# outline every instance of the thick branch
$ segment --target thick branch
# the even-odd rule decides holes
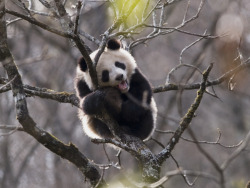
[[[77,166],[85,176],[89,179],[90,183],[94,186],[98,183],[101,176],[95,167],[89,163],[89,160],[72,144],[66,145],[50,134],[43,130],[37,127],[35,122],[30,116],[28,111],[25,94],[23,86],[21,77],[15,64],[11,53],[9,50],[7,42],[6,24],[4,15],[5,9],[5,0],[0,0],[0,37],[1,35],[0,42],[0,60],[3,66],[7,73],[9,80],[14,80],[10,83],[13,95],[16,105],[16,110],[17,118],[19,122],[23,127],[25,132],[29,133],[31,135],[39,142],[56,154],[68,160]],[[101,182],[100,187],[105,183]]]
[[[73,105],[78,107],[79,106],[79,102],[77,97],[73,93],[63,92],[57,92],[50,89],[44,88],[35,87],[27,85],[24,85],[24,89],[25,93],[30,95],[33,96],[39,96],[39,97],[53,100],[64,103],[69,103]],[[227,72],[221,76],[219,78],[212,81],[207,81],[206,86],[207,87],[215,85],[218,85],[222,83],[233,75],[238,73],[243,70],[249,67],[250,67],[250,61],[248,61]],[[170,83],[165,86],[159,86],[154,88],[154,93],[164,92],[167,91],[184,89],[185,90],[192,90],[200,88],[201,84],[200,83],[190,84],[184,84],[186,85],[178,84],[180,85]],[[6,92],[12,89],[10,87],[8,84],[7,86],[3,87],[0,88],[0,93]],[[5,78],[0,78],[0,84],[7,84],[8,80],[4,79]]]
[[[54,100],[63,103],[69,103],[77,107],[79,107],[79,100],[74,93],[62,92],[52,91],[54,90],[44,88],[40,88],[27,85],[24,85],[24,89],[25,93],[30,95],[33,96],[40,96],[38,97]]]
[[[93,142],[98,143],[110,143],[116,146],[125,150],[132,155],[137,159],[141,168],[142,174],[142,180],[146,183],[152,183],[158,180],[159,180],[161,167],[157,161],[155,156],[142,140],[136,137],[130,136],[132,135],[127,135],[123,134],[123,139],[119,141],[115,139],[104,139],[92,140]]]
[[[37,96],[42,98],[54,100],[63,103],[69,103],[77,107],[79,107],[79,100],[77,96],[73,93],[66,92],[64,91],[60,92],[45,88],[41,88],[27,85],[23,85],[24,91],[27,95],[32,96]],[[0,93],[6,92],[11,90],[11,88],[9,84],[8,83],[7,85],[8,81],[2,78],[0,78],[0,85],[1,84],[4,84],[4,86],[0,87]],[[1,82],[2,80],[4,82],[2,83]]]
[[[129,135],[124,134],[115,120],[104,110],[101,114],[96,117],[100,119],[107,124],[112,133],[115,137],[114,139],[100,139],[92,140],[93,142],[98,143],[110,143],[125,150],[135,157],[138,161],[141,167],[143,181],[146,182],[151,183],[157,181],[160,177],[160,167],[157,161],[156,159],[155,161],[155,156],[142,140],[136,137]]]
[[[38,21],[25,15],[21,14],[17,12],[6,9],[5,12],[7,13],[23,19],[29,22],[34,25],[41,27],[43,29],[58,35],[67,38],[72,39],[75,43],[79,50],[83,56],[85,60],[90,71],[90,73],[92,81],[96,87],[97,89],[97,79],[96,72],[91,59],[90,59],[88,51],[86,48],[85,44],[81,39],[79,35],[76,35],[72,32],[67,30],[67,32],[64,32],[53,28],[48,26],[48,25]],[[62,7],[59,8],[62,9]],[[70,23],[69,25],[71,25]]]
[[[87,50],[85,47],[84,43],[80,37],[79,35],[75,35],[73,38],[73,40],[81,53],[83,56],[87,64],[89,71],[94,87],[97,88],[98,86],[98,82],[96,70],[94,64],[91,59]]]
[[[80,9],[82,5],[80,1],[77,3],[79,4],[78,6],[79,12],[77,12],[78,15],[76,19],[77,19],[75,23],[72,22],[61,0],[54,0],[55,2],[56,7],[58,11],[59,16],[62,28],[65,30],[66,30],[71,33],[71,38],[78,48],[81,53],[87,64],[91,79],[95,88],[99,87],[98,86],[97,74],[95,68],[95,67],[90,57],[89,56],[89,51],[86,49],[89,49],[85,44],[83,40],[80,37],[78,33],[78,27],[79,15]]]
[[[41,27],[41,28],[50,32],[66,38],[72,38],[72,35],[70,33],[61,31],[54,28],[48,26],[48,25],[38,21],[33,18],[31,18],[27,16],[11,10],[6,9],[5,12],[12,15],[17,17],[22,18],[22,19],[27,21],[34,25]]]

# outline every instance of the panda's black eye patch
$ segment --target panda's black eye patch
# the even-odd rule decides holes
[[[123,63],[116,61],[115,64],[115,66],[124,70],[126,69],[126,65]]]
[[[102,73],[102,81],[104,82],[108,82],[109,80],[109,71],[108,70],[104,70]]]

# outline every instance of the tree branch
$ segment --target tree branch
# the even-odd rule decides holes
[[[189,139],[182,136],[180,138],[185,141],[197,144],[218,145],[225,148],[235,148],[240,146],[243,142],[242,139],[239,143],[232,145],[227,145],[220,143],[221,133],[219,130],[219,134],[217,139],[215,140],[217,141],[211,141],[199,140]],[[175,132],[171,130],[167,130],[165,131],[156,129],[155,132],[157,132],[163,134],[174,134]]]
[[[83,56],[88,66],[92,81],[96,87],[94,88],[97,88],[98,84],[96,71],[91,59],[90,59],[88,51],[86,48],[85,44],[82,40],[78,34],[76,35],[72,32],[67,30],[67,32],[64,32],[53,28],[48,26],[48,25],[38,21],[34,19],[24,15],[17,12],[6,9],[4,11],[7,13],[23,19],[33,24],[42,28],[43,29],[58,35],[67,38],[72,39],[75,43],[79,50]],[[64,15],[65,15],[66,9],[65,11],[64,7],[60,6],[60,2],[58,0],[56,1],[60,9],[60,13]],[[66,21],[70,21],[69,25],[74,24],[69,20]]]
[[[200,88],[197,93],[197,95],[194,102],[189,109],[187,113],[182,119],[178,128],[175,132],[173,136],[171,138],[166,148],[160,152],[157,156],[157,161],[158,159],[159,163],[163,163],[170,155],[175,146],[178,142],[183,132],[184,132],[191,122],[195,112],[198,108],[204,93],[206,89],[206,81],[207,83],[208,76],[212,68],[213,64],[209,64],[211,65],[204,71],[203,76],[202,83],[200,84]]]
[[[41,28],[50,32],[66,38],[72,38],[72,35],[70,33],[61,31],[54,28],[48,26],[48,25],[38,21],[36,19],[32,18],[31,18],[27,16],[11,10],[5,9],[5,12],[12,15],[17,17],[22,18],[22,19],[27,21],[34,25],[41,27]]]
[[[98,61],[105,48],[107,41],[110,36],[109,35],[116,29],[124,22],[125,22],[128,17],[132,12],[141,0],[137,0],[133,2],[133,3],[127,11],[128,12],[126,12],[118,17],[112,25],[104,32],[101,43],[100,42],[99,50],[95,57],[95,63],[94,61],[95,65]]]
[[[142,140],[136,137],[134,137],[130,135],[122,134],[122,138],[121,140],[111,139],[97,139],[91,140],[95,143],[99,143],[97,144],[104,143],[110,143],[118,147],[123,149],[132,155],[138,160],[142,173],[142,180],[146,183],[152,183],[160,179],[160,170],[161,168],[155,156]]]
[[[244,140],[242,144],[230,155],[228,159],[224,161],[221,165],[221,169],[223,170],[227,168],[230,163],[248,146],[248,142],[250,141],[250,131],[249,131]]]
[[[32,86],[26,85],[24,85],[24,89],[25,93],[30,95],[33,96],[38,96],[42,98],[54,100],[63,103],[69,103],[77,107],[79,107],[79,100],[75,94],[73,93],[63,92],[65,91],[59,92],[50,89],[44,88],[40,88]]]
[[[214,176],[210,174],[200,171],[196,171],[186,170],[179,169],[171,171],[170,171],[165,174],[160,180],[152,184],[146,186],[149,188],[156,188],[162,185],[170,178],[174,176],[185,174],[186,175],[206,178],[211,180],[217,183],[218,184],[219,184],[219,180]]]
[[[79,100],[77,96],[73,93],[71,93],[63,91],[60,92],[45,88],[41,88],[28,85],[23,85],[24,91],[27,95],[33,96],[37,96],[42,98],[54,100],[63,103],[69,103],[73,105],[74,106],[79,107]],[[0,93],[6,92],[11,90],[10,84],[6,84],[9,83],[5,80],[1,78],[0,77],[0,81],[4,81],[4,86],[0,87]]]
[[[125,150],[135,157],[137,159],[142,170],[142,177],[144,182],[152,183],[153,182],[157,181],[160,177],[160,167],[158,164],[157,160],[155,160],[155,156],[142,140],[136,137],[129,135],[124,134],[121,130],[118,124],[108,113],[105,109],[96,117],[96,118],[100,119],[108,125],[108,127],[112,133],[115,137],[116,138],[110,139],[93,139],[92,141],[99,144],[100,143],[110,143],[116,146]]]
[[[236,74],[245,69],[249,67],[250,67],[250,60],[248,60],[242,64],[239,65],[233,69],[227,72],[218,78],[212,81],[208,81],[206,84],[206,88],[207,87],[215,85],[219,85],[220,84],[231,77],[232,75]],[[169,83],[164,86],[160,86],[153,88],[153,92],[156,93],[173,90],[177,90],[181,89],[186,90],[191,90],[200,88],[201,84],[200,83],[188,84],[175,84]]]
[[[75,164],[91,183],[94,187],[98,183],[101,176],[95,167],[89,163],[89,160],[72,144],[66,145],[50,134],[36,126],[36,124],[30,116],[28,111],[26,99],[21,77],[15,64],[11,53],[9,50],[7,42],[6,24],[4,15],[5,9],[5,0],[0,0],[0,37],[1,35],[0,42],[0,60],[3,66],[7,73],[9,80],[13,80],[11,83],[11,87],[16,106],[16,116],[19,122],[23,127],[25,132],[31,135],[40,143],[50,150],[63,158],[64,158]],[[103,180],[100,184],[100,187],[105,184]]]
[[[76,17],[75,22],[74,34],[77,34],[78,32],[79,19],[80,13],[82,6],[82,2],[80,1],[78,1],[77,8],[77,13]]]
[[[39,96],[39,97],[53,100],[64,103],[69,103],[77,107],[79,107],[79,101],[75,94],[62,91],[62,92],[53,91],[53,90],[45,88],[41,88],[27,85],[23,85],[25,93],[30,95],[33,96]],[[250,67],[250,59],[242,64],[231,70],[227,72],[218,78],[212,81],[208,81],[206,84],[206,88],[207,87],[215,85],[218,85],[222,83],[233,75],[238,73],[243,70]],[[192,90],[200,88],[201,84],[200,83],[188,84],[178,84],[180,85],[169,83],[164,86],[160,86],[153,88],[154,93],[156,93],[174,90],[181,90],[179,89],[188,90]],[[0,93],[6,92],[12,89],[10,88],[9,84],[4,87],[0,87]],[[0,84],[6,84],[8,81],[5,79],[0,77]]]

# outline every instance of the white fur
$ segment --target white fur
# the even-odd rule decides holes
[[[78,111],[78,116],[82,123],[82,126],[85,133],[87,135],[91,138],[94,139],[101,139],[101,137],[99,136],[90,128],[89,123],[89,116],[84,113],[80,108]],[[85,97],[81,100],[80,105],[81,107],[84,102],[85,98]]]
[[[148,137],[144,139],[144,141],[149,140],[154,132],[156,127],[157,113],[158,112],[155,100],[154,99],[153,97],[151,100],[150,107],[151,112],[152,110],[153,122],[153,128],[151,132]]]
[[[125,50],[121,48],[118,50],[110,50],[106,48],[100,57],[98,61],[96,69],[97,71],[98,83],[101,87],[106,86],[116,86],[120,82],[115,80],[116,76],[120,74],[123,74],[125,80],[126,78],[129,86],[131,77],[137,65],[134,59],[130,53]],[[100,139],[101,137],[96,134],[89,126],[89,116],[84,113],[81,109],[79,109],[78,116],[82,123],[84,131],[90,138],[95,139]],[[88,86],[90,90],[94,90],[93,84],[89,74],[89,70],[88,69],[84,72],[80,70],[79,65],[77,68],[76,76],[77,74],[77,79],[81,79],[85,81]],[[109,71],[109,75],[110,81],[106,83],[102,81],[101,76],[102,78],[102,70],[107,70]],[[116,67],[115,65],[115,61],[118,61],[125,64],[126,65],[126,69],[124,70]],[[94,51],[90,55],[92,62],[94,62],[95,57],[98,51],[98,50]],[[84,102],[85,97],[81,100],[80,107]]]
[[[127,80],[129,86],[132,74],[134,74],[134,70],[136,69],[137,65],[133,57],[130,53],[125,50],[121,48],[117,50],[111,50],[107,48],[106,48],[99,58],[96,68],[98,80],[98,83],[100,87],[109,86],[116,86],[121,82],[115,80],[116,76],[120,74],[123,74],[124,78],[124,80]],[[89,70],[88,69],[84,72],[82,72],[78,65],[76,74],[78,79],[80,79],[84,80],[90,89],[90,90],[94,90],[93,84],[89,74]],[[102,82],[102,71],[104,70],[108,70],[109,72],[109,82]],[[116,67],[115,65],[115,61],[118,61],[125,64],[126,65],[126,69],[124,70]],[[92,62],[94,62],[95,57],[98,52],[98,49],[90,54],[90,59],[91,57]]]
[[[131,77],[137,65],[134,59],[130,53],[125,50],[121,48],[118,50],[110,50],[106,48],[102,54],[99,59],[96,67],[98,80],[98,83],[101,87],[106,86],[115,86],[119,84],[121,82],[115,80],[116,76],[120,74],[123,74],[125,80],[126,78],[129,86]],[[104,70],[108,70],[109,72],[109,77],[110,81],[106,83],[107,82],[102,82],[102,71]],[[117,61],[125,64],[126,65],[126,69],[124,70],[116,67],[115,65],[115,61]],[[95,50],[90,56],[93,62],[98,50]]]
[[[101,139],[101,137],[94,132],[93,131],[89,126],[89,116],[84,113],[81,109],[79,109],[78,114],[80,120],[81,120],[83,127],[83,129],[86,135],[93,139]],[[151,132],[148,137],[143,140],[145,141],[149,140],[154,132],[156,127],[157,113],[158,112],[156,104],[154,99],[153,98],[151,99],[150,108],[152,112],[153,118],[153,128]],[[81,107],[84,101],[84,97],[82,101],[81,99],[81,105],[80,103]]]
[[[89,70],[87,69],[85,72],[81,71],[79,66],[77,66],[76,75],[77,79],[81,79],[85,81],[88,86],[90,90],[94,90],[94,88],[91,78],[89,74]]]
[[[116,85],[120,82],[115,80],[116,76],[120,74],[123,74],[124,78],[128,81],[128,85],[130,85],[130,80],[132,76],[135,72],[137,65],[134,59],[130,53],[125,50],[121,48],[117,50],[111,50],[106,48],[102,54],[99,59],[96,67],[98,80],[98,83],[100,87],[107,86],[118,86]],[[90,138],[95,139],[100,139],[101,137],[96,134],[89,126],[89,116],[84,113],[80,108],[79,111],[78,115],[82,123],[84,131]],[[87,72],[82,72],[78,66],[77,71],[77,78],[79,79],[83,79],[91,90],[93,91],[94,89],[88,70],[85,71]],[[150,134],[144,141],[149,139],[152,135],[154,131],[156,126],[157,110],[156,104],[154,99],[152,97],[150,105],[153,117],[153,128]],[[109,82],[102,82],[102,71],[104,70],[108,70],[109,72]],[[126,65],[126,69],[124,70],[116,67],[115,65],[115,61],[117,61]],[[97,50],[90,54],[91,58],[93,62],[98,50]],[[85,97],[81,100],[80,107],[84,102]]]

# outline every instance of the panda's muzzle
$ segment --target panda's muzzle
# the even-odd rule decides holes
[[[128,91],[129,87],[127,80],[124,80],[124,78],[123,74],[121,74],[117,76],[116,79],[117,81],[121,81],[117,86],[119,90],[123,93]]]
[[[123,81],[123,74],[121,74],[119,75],[115,78],[117,81]]]

